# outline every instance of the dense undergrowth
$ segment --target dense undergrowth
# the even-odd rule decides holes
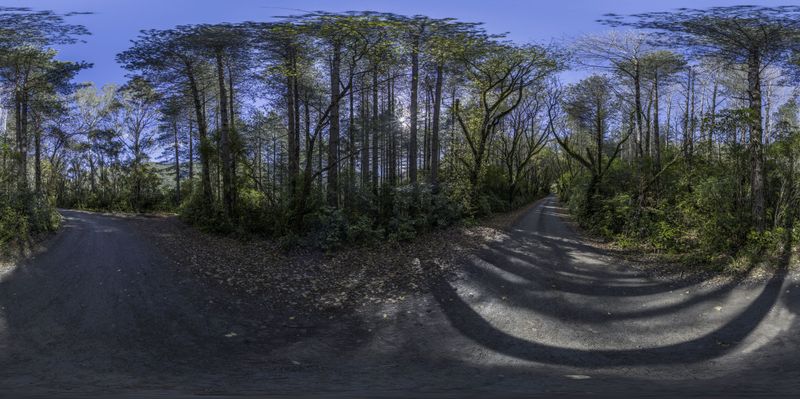
[[[275,239],[286,249],[297,247],[329,251],[348,246],[373,245],[387,240],[400,242],[412,240],[422,234],[451,226],[457,223],[471,223],[475,218],[513,210],[547,193],[545,185],[522,185],[510,201],[507,194],[509,187],[496,178],[484,183],[477,199],[471,201],[465,191],[469,188],[453,184],[443,184],[436,194],[429,184],[420,184],[415,187],[409,184],[393,187],[382,185],[378,193],[369,190],[355,191],[343,207],[335,208],[326,205],[322,194],[319,190],[311,196],[300,226],[293,224],[294,217],[290,202],[272,201],[263,193],[249,189],[240,189],[237,211],[235,217],[226,217],[222,209],[214,208],[209,212],[208,207],[203,205],[199,193],[194,193],[177,209],[183,220],[207,232],[235,236],[246,239],[255,236]]]
[[[20,250],[24,251],[30,247],[31,240],[43,234],[54,231],[58,228],[61,222],[61,217],[50,202],[43,198],[28,194],[25,198],[5,199],[0,199],[0,256],[11,256]]]
[[[700,266],[706,269],[735,272],[744,270],[755,264],[775,268],[785,266],[796,244],[800,241],[800,229],[796,222],[792,203],[784,198],[778,198],[787,176],[773,165],[768,173],[767,185],[774,197],[773,206],[767,209],[769,224],[761,231],[753,227],[748,196],[746,153],[742,151],[731,156],[730,160],[699,157],[678,160],[662,174],[653,188],[642,196],[638,189],[641,182],[634,166],[621,161],[615,161],[593,195],[587,195],[589,179],[585,174],[564,175],[559,183],[559,195],[567,204],[581,226],[593,234],[612,241],[622,248],[658,254],[666,259]]]

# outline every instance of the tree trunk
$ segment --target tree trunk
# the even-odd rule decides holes
[[[436,67],[436,77],[434,98],[431,143],[431,160],[430,169],[431,183],[433,188],[433,192],[437,194],[439,187],[438,175],[440,151],[439,146],[440,115],[442,99],[443,71],[443,66],[439,63]]]
[[[90,170],[90,176],[89,174],[90,182],[90,193],[94,194],[96,191],[96,166],[94,156],[92,153],[88,154],[88,159]]]
[[[648,100],[646,108],[645,132],[644,141],[645,145],[644,152],[648,158],[653,156],[652,149],[652,128],[653,124],[652,111],[654,99],[653,98],[654,94],[654,90],[651,90]]]
[[[176,204],[180,205],[181,201],[180,176],[180,170],[179,147],[179,140],[177,122],[173,121],[174,144],[175,164],[175,172],[176,192],[175,196],[176,200]]]
[[[640,68],[637,61],[635,68],[634,81],[635,111],[637,130],[637,156],[641,158],[643,155],[642,139],[643,141],[643,129],[641,93],[641,87]]]
[[[657,174],[661,169],[661,143],[660,130],[659,107],[659,79],[658,72],[656,69],[654,76],[654,113],[652,125],[653,126],[654,152],[655,156],[654,163],[654,168]]]
[[[603,174],[602,163],[603,148],[604,134],[603,124],[602,109],[602,105],[598,99],[596,114],[595,126],[596,154],[596,163],[597,161],[596,169],[597,167],[596,175],[600,176]]]
[[[332,61],[330,72],[330,96],[331,100],[328,157],[327,184],[327,199],[328,205],[334,208],[338,208],[339,193],[338,188],[338,170],[340,123],[339,118],[340,76],[340,70],[341,48],[339,42],[334,42],[333,47]]]
[[[693,117],[692,113],[690,109],[690,104],[692,92],[692,70],[689,68],[687,76],[687,88],[686,95],[684,120],[683,133],[683,148],[684,156],[687,160],[691,161],[690,147],[691,135],[689,129],[690,125],[690,121]]]
[[[668,147],[671,141],[670,137],[671,133],[671,115],[672,105],[673,101],[669,100],[671,101],[667,101],[666,115],[665,120],[666,124],[665,125],[666,130],[664,134],[664,148]],[[671,100],[672,97],[671,90],[668,90],[666,97]]]
[[[691,109],[689,113],[690,117],[689,122],[690,122],[688,132],[689,134],[688,139],[688,146],[689,158],[693,157],[694,153],[694,143],[695,133],[697,129],[697,118],[695,117],[696,97],[696,75],[697,74],[693,73],[691,83],[691,96],[690,107]]]
[[[191,116],[189,116],[188,121],[188,174],[190,189],[193,187],[194,160],[193,137],[193,126]]]
[[[766,96],[763,112],[763,119],[764,117],[763,126],[763,145],[768,147],[770,143],[771,131],[771,123],[770,119],[772,110],[772,86],[768,80],[766,83],[765,98]]]
[[[355,189],[355,178],[356,150],[354,120],[354,90],[350,89],[348,93],[349,99],[348,131],[348,165],[347,188],[347,203],[351,205]]]
[[[417,180],[417,163],[418,159],[417,140],[418,106],[419,70],[419,39],[415,37],[411,55],[411,59],[412,69],[411,73],[410,124],[410,141],[408,158],[409,162],[409,176],[411,184],[416,186]]]
[[[213,197],[211,187],[211,181],[209,155],[211,148],[207,135],[207,127],[205,117],[204,104],[200,97],[199,92],[192,65],[189,63],[186,64],[186,71],[189,81],[190,89],[194,105],[198,128],[200,148],[201,178],[202,199],[204,207],[209,210],[213,202]]]
[[[372,127],[373,141],[372,164],[372,185],[373,191],[377,196],[379,171],[378,155],[379,155],[378,147],[380,127],[378,96],[378,72],[377,67],[374,67],[372,79]]]
[[[34,127],[34,161],[35,183],[35,192],[37,196],[41,196],[43,192],[42,189],[42,181],[41,158],[41,123],[37,122]]]
[[[718,87],[718,83],[715,78],[712,94],[711,102],[710,107],[710,122],[708,130],[708,135],[709,159],[713,159],[713,152],[714,136],[716,125],[716,120],[715,122],[717,99]]]
[[[28,192],[28,177],[27,168],[28,146],[27,126],[28,112],[28,95],[27,90],[23,89],[18,91],[15,97],[16,121],[17,159],[17,179],[19,193],[24,194]]]
[[[368,115],[368,109],[366,89],[366,80],[364,79],[361,83],[360,112],[362,136],[361,160],[362,188],[366,187],[370,180],[370,145]]]
[[[765,213],[763,156],[762,137],[763,133],[762,124],[762,104],[760,75],[761,63],[760,55],[758,51],[754,49],[748,57],[748,99],[750,114],[750,146],[751,168],[752,174],[751,179],[752,213],[755,227],[759,231],[763,231]]]
[[[423,138],[423,171],[430,172],[430,118],[431,98],[432,96],[428,80],[427,78],[424,87],[425,97],[425,103],[424,107],[425,113],[423,128],[424,129]]]
[[[395,78],[391,77],[388,81],[387,93],[388,103],[388,134],[389,138],[388,142],[389,162],[389,184],[391,187],[395,187],[397,183],[397,143],[395,127],[395,103],[396,99],[394,94],[395,88]]]
[[[236,128],[235,105],[234,77],[230,61],[227,66],[228,72],[229,93],[228,91],[229,103],[230,125],[229,129],[230,165],[230,173],[233,189],[231,193],[232,197],[232,203],[234,204],[238,203],[237,177],[237,162],[239,151],[239,140],[237,130]]]
[[[286,86],[288,134],[288,170],[290,191],[293,195],[299,173],[299,126],[297,126],[297,108],[296,106],[298,101],[297,94],[297,87],[295,72],[295,60],[294,51],[290,50],[288,61],[289,72],[287,78]]]
[[[254,178],[256,181],[256,189],[261,192],[265,191],[263,187],[263,162],[262,158],[263,156],[262,139],[260,131],[259,134],[256,138],[256,154],[255,152],[256,159],[254,160],[255,164]]]
[[[219,91],[220,149],[220,155],[222,179],[223,203],[225,215],[229,217],[233,216],[234,208],[233,183],[231,159],[230,131],[228,111],[227,92],[225,81],[225,71],[222,50],[216,51],[216,59],[217,75],[219,86]]]

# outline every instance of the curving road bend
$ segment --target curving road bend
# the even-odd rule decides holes
[[[800,282],[784,269],[763,283],[705,282],[674,277],[657,279],[583,242],[562,219],[563,211],[552,196],[539,202],[505,235],[465,260],[459,278],[436,283],[433,293],[360,313],[347,320],[331,322],[304,336],[287,337],[271,332],[276,316],[231,307],[224,293],[210,292],[160,254],[149,238],[141,235],[128,218],[64,210],[65,226],[47,245],[47,250],[0,277],[0,394],[115,394],[140,396],[214,394],[408,395],[409,391],[428,395],[545,394],[557,392],[661,395],[666,396],[715,393],[720,396],[789,395],[800,393]]]
[[[495,353],[521,360],[581,368],[585,370],[622,369],[627,376],[637,369],[652,377],[661,374],[666,378],[690,378],[722,376],[762,362],[762,367],[790,367],[770,357],[798,349],[797,326],[797,277],[788,273],[786,264],[778,266],[779,272],[762,283],[743,283],[738,280],[707,282],[678,278],[658,278],[623,263],[584,242],[562,219],[564,211],[552,196],[544,200],[520,221],[505,238],[490,245],[466,266],[467,276],[456,284],[441,284],[436,296],[449,320],[462,334]]]

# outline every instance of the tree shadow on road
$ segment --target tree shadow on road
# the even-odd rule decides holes
[[[247,334],[258,327],[231,323],[277,324],[268,314],[241,314],[216,304],[206,309],[209,292],[151,265],[152,256],[137,255],[153,250],[144,243],[118,243],[100,234],[90,242],[82,242],[82,234],[113,229],[118,219],[107,217],[78,223],[67,218],[63,233],[55,238],[63,252],[43,254],[47,261],[37,266],[23,265],[0,282],[0,349],[0,365],[9,372],[53,379],[57,383],[90,384],[80,379],[89,376],[111,386],[217,386],[232,392],[243,387],[294,386],[309,391],[358,386],[362,394],[377,386],[418,387],[418,379],[432,389],[458,387],[475,390],[498,379],[497,375],[520,372],[519,364],[480,362],[458,346],[471,339],[478,347],[510,357],[543,364],[600,369],[607,366],[673,365],[714,359],[730,352],[761,323],[780,298],[788,260],[743,309],[713,331],[680,342],[639,349],[578,349],[516,336],[492,324],[464,296],[458,282],[442,279],[434,281],[433,299],[415,305],[412,300],[394,316],[360,315],[306,340],[293,341],[278,337]],[[603,326],[609,321],[602,308],[590,306],[605,300],[646,302],[650,296],[692,289],[693,294],[673,303],[615,312],[614,320],[638,320],[671,315],[694,306],[714,304],[734,292],[739,280],[699,291],[693,279],[655,280],[621,265],[595,263],[603,254],[576,240],[520,228],[505,241],[492,244],[464,266],[468,280],[496,299],[511,290],[506,306],[519,310],[520,317],[533,312],[563,322],[566,330],[573,322]],[[123,257],[135,256],[147,278],[134,273],[125,276],[114,267],[99,273],[78,268],[80,254],[71,253],[88,245],[109,246],[109,256],[125,250]],[[529,369],[520,378],[543,384],[561,374],[550,368]],[[146,302],[132,305],[114,302],[121,290],[135,289]],[[798,314],[798,294],[781,299],[788,309]],[[89,290],[102,282],[106,289],[107,298]],[[644,384],[642,376],[625,377],[628,384]],[[110,319],[122,324],[108,325],[103,312],[118,312]],[[581,302],[564,301],[559,295],[586,299]],[[114,266],[101,256],[95,265]],[[82,289],[74,295],[58,294]],[[373,330],[389,333],[370,335]]]
[[[488,246],[465,268],[469,289],[485,292],[485,296],[496,296],[507,293],[502,304],[523,314],[543,315],[565,323],[604,325],[622,320],[631,320],[646,323],[651,319],[675,320],[675,328],[687,327],[678,314],[699,306],[710,308],[735,293],[746,273],[723,284],[708,287],[691,278],[659,280],[625,266],[610,264],[605,254],[575,238],[549,236],[532,229],[517,229],[505,240]],[[678,364],[698,362],[720,357],[731,352],[761,324],[781,297],[788,269],[790,249],[787,245],[773,276],[765,282],[760,292],[727,320],[703,333],[689,334],[683,341],[632,349],[580,349],[519,337],[500,328],[475,309],[475,302],[464,299],[462,286],[444,279],[437,282],[433,292],[444,313],[454,328],[477,344],[501,354],[524,360],[557,365],[596,368],[604,367]],[[643,306],[607,313],[602,304],[634,304],[638,302]],[[648,306],[652,297],[671,299]],[[796,300],[786,306],[797,308]],[[629,331],[633,336],[638,331]]]

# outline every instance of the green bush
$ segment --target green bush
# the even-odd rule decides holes
[[[385,233],[383,229],[379,228],[374,228],[372,220],[367,215],[356,215],[347,227],[347,241],[351,243],[356,243],[371,244],[383,238]]]
[[[289,227],[288,210],[283,204],[271,204],[264,193],[258,190],[252,189],[243,189],[238,191],[238,204],[237,213],[238,223],[235,223],[240,234],[254,233],[267,235],[271,235],[287,231]]]
[[[743,212],[744,204],[738,204],[732,199],[736,197],[736,184],[729,177],[712,175],[697,181],[693,186],[693,190],[687,193],[684,200],[679,206],[683,214],[683,223],[694,233],[693,244],[706,253],[730,252],[736,250],[744,241],[749,230],[749,224],[746,216]]]
[[[567,204],[582,226],[623,246],[663,252],[712,263],[724,259],[735,259],[740,268],[743,259],[772,259],[781,255],[787,240],[800,238],[800,233],[780,228],[774,228],[759,232],[754,231],[750,211],[749,184],[749,166],[747,152],[733,153],[730,162],[725,163],[700,157],[678,163],[659,176],[658,182],[650,187],[644,198],[640,199],[639,186],[651,177],[638,177],[635,167],[617,162],[596,186],[595,196],[588,196],[590,176],[586,171],[573,175],[564,173],[557,181],[559,195]],[[773,215],[768,216],[778,221],[778,216]]]
[[[18,198],[14,201],[8,202],[0,202],[0,247],[5,251],[8,244],[25,245],[32,235],[53,231],[57,229],[60,224],[61,218],[59,214],[46,198],[37,197],[31,194],[27,194]]]
[[[416,225],[415,220],[403,216],[397,217],[391,219],[387,227],[388,237],[390,240],[401,241],[408,241],[416,237],[418,232]]]
[[[328,207],[323,207],[314,214],[313,223],[311,223],[311,230],[310,238],[312,243],[325,250],[331,250],[339,248],[346,242],[348,235],[348,225],[347,220],[342,210]]]
[[[632,210],[631,201],[631,196],[626,193],[619,193],[608,199],[598,201],[600,202],[598,210],[590,216],[589,225],[593,230],[605,236],[613,236],[623,233],[628,225]]]
[[[663,250],[674,253],[680,252],[683,248],[682,241],[682,230],[681,228],[665,220],[659,220],[654,223],[654,232],[652,236],[652,241],[656,249]]]
[[[28,222],[28,219],[23,212],[6,205],[0,207],[0,244],[4,244],[15,240],[24,239],[28,237],[30,233]]]
[[[31,199],[31,204],[28,208],[28,223],[32,232],[48,232],[56,230],[60,224],[61,220],[61,216],[60,215],[47,199],[40,197],[35,197]]]
[[[431,215],[429,219],[433,228],[441,228],[449,226],[462,219],[464,215],[464,209],[460,202],[456,201],[449,197],[447,193],[438,193],[440,194],[431,195],[431,199],[429,208]]]
[[[787,230],[781,226],[773,229],[765,230],[762,232],[754,231],[750,231],[747,236],[747,244],[744,249],[744,252],[754,258],[763,255],[773,258],[781,256],[785,246],[786,241],[789,237]]]
[[[205,231],[220,233],[230,233],[232,230],[232,225],[230,221],[223,217],[222,211],[216,203],[208,204],[204,202],[201,189],[198,186],[191,194],[179,207],[179,214],[182,220],[198,227]]]

